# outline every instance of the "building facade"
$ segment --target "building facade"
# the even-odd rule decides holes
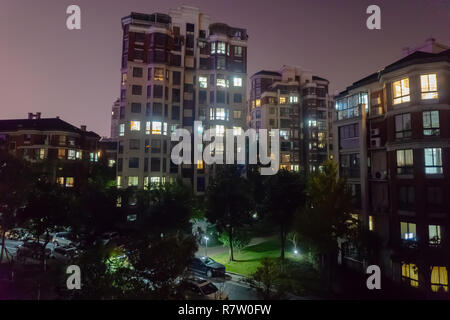
[[[30,113],[28,119],[0,120],[0,148],[6,150],[15,156],[37,165],[45,163],[45,166],[39,167],[40,173],[44,174],[48,177],[50,181],[54,181],[66,187],[76,187],[86,183],[89,176],[89,163],[93,163],[98,161],[101,155],[99,145],[100,136],[91,131],[87,131],[85,126],[78,128],[58,118],[42,118],[40,113],[34,114]]]
[[[379,264],[383,273],[390,278],[411,287],[420,288],[429,294],[448,291],[447,271],[450,266],[449,246],[450,202],[445,196],[450,190],[450,110],[450,50],[428,52],[416,51],[373,74],[355,83],[337,96],[334,117],[335,155],[342,176],[346,176],[355,196],[355,213],[365,228],[375,233],[380,240],[381,249],[376,257],[371,257],[363,263]],[[355,261],[354,250],[343,250],[349,261]]]
[[[303,70],[297,67],[285,66],[279,71],[269,71],[263,70],[256,73],[251,77],[251,86],[247,120],[250,127],[257,130],[261,128],[268,129],[280,129],[280,169],[297,171],[302,167],[308,172],[315,171],[328,157],[332,148],[331,112],[332,100],[328,93],[329,80],[314,76],[311,72]]]
[[[171,133],[178,128],[184,128],[193,133],[195,121],[202,121],[202,127],[194,129],[202,132],[206,129],[213,128],[220,134],[227,128],[244,128],[245,123],[247,34],[245,29],[236,28],[220,23],[211,24],[209,16],[202,13],[195,7],[183,6],[166,14],[157,13],[151,14],[133,13],[122,19],[123,35],[122,73],[119,118],[117,174],[117,186],[122,187],[134,186],[146,188],[153,183],[159,183],[180,177],[192,186],[197,193],[203,193],[208,183],[208,178],[212,170],[202,162],[191,164],[174,165],[170,158],[172,146]],[[216,152],[223,152],[223,146],[219,146]],[[203,146],[192,146],[192,148],[203,148]]]

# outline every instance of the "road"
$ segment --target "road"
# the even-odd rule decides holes
[[[230,300],[258,300],[257,294],[255,290],[244,284],[240,281],[242,278],[235,275],[230,274],[226,274],[225,278],[212,278],[211,281],[221,290],[228,294]]]

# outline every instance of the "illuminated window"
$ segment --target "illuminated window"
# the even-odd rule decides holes
[[[149,177],[144,177],[144,190],[148,190],[149,182]]]
[[[215,131],[215,135],[218,136],[224,136],[225,129],[223,125],[216,125]]]
[[[122,83],[120,84],[125,85],[127,80],[127,75],[128,74],[124,73],[122,75]]]
[[[150,180],[150,188],[153,189],[160,184],[161,180],[160,177],[151,177]]]
[[[128,186],[138,186],[138,184],[139,178],[136,176],[130,176],[128,179]]]
[[[64,177],[57,177],[56,182],[58,184],[62,186],[64,186]]]
[[[255,100],[252,100],[252,109],[255,108]]]
[[[122,185],[122,178],[121,176],[117,176],[116,181],[117,186],[119,189]]]
[[[159,81],[163,81],[164,79],[164,69],[162,68],[154,68],[154,80]]]
[[[199,76],[199,82],[200,88],[207,88],[208,82],[208,78],[204,76]]]
[[[150,134],[151,132],[151,123],[152,122],[148,121],[146,123],[146,134]]]
[[[91,152],[90,155],[90,161],[93,162],[97,162],[98,160],[98,153],[94,152]]]
[[[152,124],[152,134],[161,134],[162,127],[162,123],[158,121],[153,121]]]
[[[66,157],[66,149],[58,149],[58,159],[65,159]]]
[[[76,158],[76,154],[75,150],[69,150],[68,153],[68,159],[71,160],[75,160]]]
[[[82,151],[78,151],[80,150],[76,151],[76,158],[78,159],[82,159]]]
[[[241,111],[235,111],[237,110],[233,111],[233,115],[234,119],[240,119],[241,117]]]
[[[369,216],[369,230],[372,231],[374,230],[374,225],[373,216]]]
[[[216,85],[219,87],[226,87],[226,83],[225,79],[218,78],[216,82]]]
[[[409,79],[405,78],[400,80],[393,83],[394,96],[394,100],[393,102],[394,104],[398,104],[411,101],[410,100],[410,96]]]
[[[198,170],[202,170],[204,167],[203,161],[201,160],[197,160],[197,168]]]
[[[439,225],[429,225],[429,244],[432,245],[437,245],[441,244],[442,237],[441,234],[441,226]]]
[[[437,81],[436,74],[429,74],[425,75],[421,75],[420,77],[421,81],[421,99],[436,99],[438,98],[437,85]]]
[[[225,42],[217,42],[217,53],[220,54],[225,54],[226,45]]]
[[[436,136],[440,134],[439,112],[440,111],[426,111],[424,112],[423,113],[423,134],[428,136],[432,135]]]
[[[163,135],[167,135],[168,131],[167,133],[168,129],[168,126],[166,122],[164,122],[163,125]]]
[[[317,125],[317,121],[315,120],[309,120],[308,122],[308,126],[311,127],[316,127]]]
[[[108,167],[113,167],[114,166],[116,161],[113,159],[109,159],[108,162]]]
[[[240,46],[234,46],[234,56],[237,57],[242,57],[243,52],[243,48]]]
[[[214,108],[210,108],[210,120],[214,120]]]
[[[44,160],[45,158],[45,149],[40,149],[39,152],[39,159]]]
[[[242,135],[242,128],[240,127],[233,127],[233,135],[238,136]]]
[[[440,266],[435,266],[431,267],[431,288],[433,292],[448,292],[448,275],[446,267]]]
[[[261,105],[261,100],[260,99],[256,99],[255,103],[256,105],[256,107],[260,107]]]
[[[73,187],[74,185],[74,178],[72,177],[66,177],[65,181],[66,179],[65,186],[68,187]]]
[[[280,97],[279,102],[281,104],[286,104],[286,97]]]
[[[216,43],[214,42],[212,42],[211,45],[211,54],[215,54],[216,50],[215,51],[216,47]]]
[[[130,130],[133,131],[140,131],[140,121],[131,121],[130,124]]]
[[[404,150],[397,150],[396,154],[397,156],[397,174],[401,175],[404,174],[413,174],[413,150],[411,149],[408,149]]]
[[[409,285],[413,287],[417,287],[419,286],[418,275],[418,268],[413,264],[402,264],[402,281],[409,284]]]
[[[298,101],[298,97],[296,96],[290,96],[289,99],[290,103],[297,103]]]
[[[61,145],[65,145],[66,143],[66,136],[59,136],[59,144]]]
[[[242,78],[240,77],[234,77],[233,80],[233,86],[236,87],[242,87]]]
[[[216,108],[216,120],[225,120],[225,109],[223,108]]]
[[[401,239],[404,240],[416,241],[416,223],[402,222],[400,223],[401,229]]]
[[[125,130],[125,124],[120,124],[119,127],[119,136],[124,136]]]
[[[424,150],[425,164],[425,173],[428,174],[442,174],[443,172],[442,161],[442,149],[440,148],[425,148]]]

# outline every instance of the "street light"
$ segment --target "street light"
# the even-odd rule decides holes
[[[206,245],[205,248],[205,256],[207,257],[208,256],[207,253],[207,245],[209,238],[208,236],[204,236],[205,244]]]
[[[294,249],[294,254],[297,255],[299,254],[297,253],[299,253],[297,249]]]

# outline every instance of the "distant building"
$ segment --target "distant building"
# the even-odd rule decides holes
[[[448,271],[450,267],[450,200],[447,196],[450,190],[450,50],[427,52],[414,50],[411,54],[354,83],[336,97],[336,108],[334,115],[335,158],[339,165],[340,174],[346,177],[355,195],[354,212],[364,227],[380,236],[382,248],[378,257],[365,257],[353,248],[343,244],[343,264],[363,266],[370,264],[378,264],[385,275],[408,286],[421,288],[427,292],[448,292]]]
[[[50,165],[42,166],[42,173],[48,176],[49,179],[67,187],[72,187],[80,185],[87,181],[89,174],[89,162],[98,162],[99,156],[99,142],[100,136],[91,131],[87,131],[85,126],[78,128],[58,118],[42,118],[40,113],[33,114],[29,113],[28,119],[0,120],[0,148],[6,150],[12,154],[29,162],[34,164],[45,163]]]
[[[178,128],[184,128],[192,132],[195,120],[202,121],[203,125],[202,131],[211,128],[222,134],[226,128],[239,130],[245,127],[245,116],[247,57],[247,34],[245,29],[237,28],[220,23],[211,24],[209,16],[190,6],[182,6],[166,14],[160,13],[146,14],[134,12],[122,19],[123,39],[118,141],[117,178],[118,187],[134,186],[146,189],[152,183],[159,183],[181,177],[185,183],[190,184],[196,193],[203,193],[207,187],[209,174],[214,171],[214,166],[208,166],[201,161],[193,165],[185,164],[179,166],[171,162],[170,154],[173,144],[170,138],[171,133]],[[215,151],[223,153],[224,146],[220,145]]]
[[[331,128],[332,122],[331,114],[332,106],[332,98],[328,93],[329,80],[315,76],[310,72],[297,67],[289,66],[283,66],[280,71],[271,71],[263,70],[256,73],[251,77],[251,88],[248,109],[248,126],[255,129],[280,129],[280,169],[297,171],[302,167],[308,172],[315,171],[329,157],[332,146]]]
[[[110,138],[116,140],[118,139],[119,135],[119,129],[120,109],[120,99],[118,98],[114,103],[112,107],[111,116],[111,129]]]

